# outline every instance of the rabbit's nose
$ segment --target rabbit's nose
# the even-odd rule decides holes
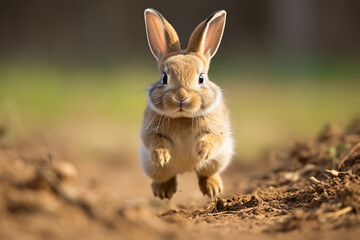
[[[179,97],[173,96],[173,100],[176,102],[182,103],[187,101],[189,98],[190,97],[186,97],[181,99],[177,98]]]
[[[189,94],[188,93],[184,88],[181,88],[177,90],[175,94],[174,99],[175,97],[177,101],[182,102],[187,101],[185,100],[189,98]]]

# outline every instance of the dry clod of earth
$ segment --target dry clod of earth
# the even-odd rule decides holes
[[[325,222],[335,228],[343,226],[359,226],[360,218],[360,142],[353,142],[354,138],[360,140],[360,120],[355,120],[345,132],[333,125],[327,126],[316,140],[297,143],[282,160],[284,164],[267,175],[264,180],[259,182],[259,188],[252,193],[246,195],[240,194],[227,199],[219,198],[211,203],[207,210],[196,212],[196,217],[206,217],[210,215],[223,216],[233,215],[243,218],[272,219],[280,218],[263,231],[288,231],[300,228],[303,224],[311,222],[313,228],[322,228]]]

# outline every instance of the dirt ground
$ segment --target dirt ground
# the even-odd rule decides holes
[[[271,150],[267,159],[250,164],[241,164],[236,160],[223,175],[225,190],[221,197],[210,201],[199,192],[195,175],[187,174],[180,176],[178,190],[173,199],[163,201],[153,198],[150,187],[150,180],[142,172],[136,156],[127,156],[119,153],[95,154],[82,152],[64,141],[35,136],[31,139],[9,142],[0,140],[0,239],[193,239],[201,238],[207,239],[358,239],[360,231],[360,118],[345,129],[332,125],[326,126],[316,139],[296,143],[290,150]],[[4,126],[0,131],[0,136],[5,136],[7,130]]]

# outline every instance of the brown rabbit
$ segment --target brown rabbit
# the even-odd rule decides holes
[[[220,43],[225,25],[226,12],[222,10],[214,13],[197,27],[191,35],[187,49],[181,50],[178,35],[174,29],[159,12],[153,9],[145,9],[145,22],[148,42],[151,50],[158,62],[158,66],[161,73],[161,78],[148,88],[148,104],[145,111],[141,135],[143,144],[140,150],[141,165],[148,176],[153,179],[151,186],[155,196],[170,199],[176,191],[177,184],[176,175],[188,171],[195,171],[198,177],[200,190],[211,198],[217,196],[223,189],[222,180],[218,174],[228,166],[233,154],[233,141],[228,111],[223,100],[221,89],[208,79],[207,75],[211,59],[216,52]]]

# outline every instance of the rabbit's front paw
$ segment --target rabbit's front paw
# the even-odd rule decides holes
[[[150,158],[152,162],[153,162],[158,166],[162,166],[163,168],[164,164],[166,164],[171,160],[171,156],[169,150],[164,148],[160,148],[152,151]]]
[[[214,147],[212,143],[206,140],[200,140],[197,145],[197,149],[196,150],[198,155],[200,159],[205,160],[207,160],[212,154],[214,150]]]

